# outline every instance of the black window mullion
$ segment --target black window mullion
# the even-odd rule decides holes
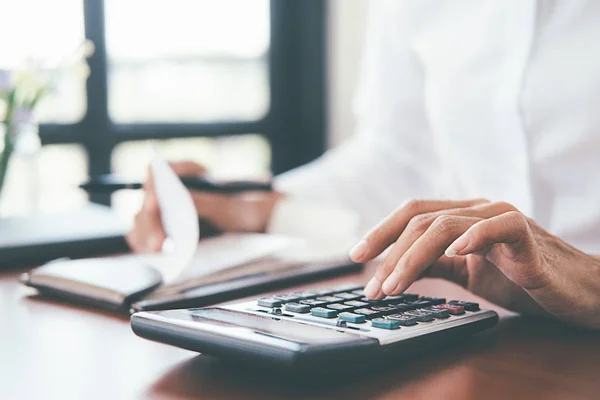
[[[113,141],[109,140],[110,130],[110,123],[108,115],[108,106],[107,77],[108,63],[106,50],[104,8],[104,0],[84,0],[85,37],[94,43],[95,51],[88,61],[92,72],[87,81],[87,112],[80,125],[83,144],[88,154],[89,175],[93,177],[111,172],[111,155],[114,145]],[[91,200],[98,203],[110,204],[110,197],[106,195],[92,195]]]

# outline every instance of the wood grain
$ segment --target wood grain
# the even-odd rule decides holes
[[[21,286],[17,281],[19,271],[0,272],[0,399],[93,399],[98,398],[131,399],[184,399],[188,398],[217,399],[250,398],[271,399],[288,398],[451,399],[600,399],[600,334],[567,327],[551,321],[530,319],[518,316],[483,301],[459,287],[441,280],[424,280],[416,283],[410,290],[421,294],[480,301],[485,308],[493,308],[501,314],[501,322],[496,328],[458,343],[407,360],[400,355],[396,366],[349,378],[343,382],[276,375],[224,362],[191,352],[141,339],[132,334],[127,318],[38,297],[33,290]],[[338,278],[328,282],[365,282],[371,271]]]

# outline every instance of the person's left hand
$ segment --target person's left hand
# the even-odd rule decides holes
[[[508,203],[493,203],[480,199],[463,201],[414,200],[403,205],[370,232],[352,250],[350,255],[354,261],[363,262],[373,259],[391,245],[390,250],[365,288],[365,295],[373,300],[401,293],[422,276],[440,277],[457,282],[477,294],[507,308],[526,313],[548,313],[568,322],[589,327],[600,328],[600,259],[582,252],[547,232]]]

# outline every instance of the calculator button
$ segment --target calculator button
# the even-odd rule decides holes
[[[383,305],[386,303],[382,300],[371,300],[365,297],[363,297],[359,299],[361,301],[367,303],[371,305]]]
[[[446,309],[437,309],[430,307],[432,308],[426,308],[419,310],[421,311],[429,313],[438,319],[448,318],[449,316],[449,311]]]
[[[323,306],[327,304],[327,302],[313,299],[305,299],[307,300],[302,300],[301,299],[300,304],[304,304],[308,305],[312,307],[318,307]]]
[[[320,307],[316,307],[311,310],[311,314],[314,316],[326,318],[335,318],[337,315],[337,311],[330,309]]]
[[[355,290],[358,290],[363,289],[362,286],[354,284],[343,284],[332,288],[332,293],[347,292],[351,292]]]
[[[343,304],[353,307],[365,307],[369,305],[369,303],[364,302],[356,300],[354,300],[352,301],[344,302]]]
[[[403,294],[399,296],[401,297],[406,301],[416,301],[419,297],[419,295],[417,294],[407,293],[403,293]]]
[[[446,299],[444,298],[440,298],[424,296],[418,299],[420,301],[427,301],[432,305],[437,305],[446,303]]]
[[[409,316],[402,314],[393,314],[386,317],[389,319],[399,321],[400,325],[405,326],[412,326],[417,324],[417,319],[414,317]]]
[[[421,308],[425,308],[433,305],[432,303],[428,301],[418,300],[416,301],[407,303],[414,307],[416,308],[414,309]]]
[[[434,306],[435,308],[442,309],[446,309],[452,315],[460,315],[465,313],[464,307],[462,306],[447,304],[442,304],[440,305]]]
[[[418,311],[412,311],[404,313],[404,315],[415,318],[420,322],[429,322],[434,320],[435,319],[433,315],[432,314],[420,311],[416,310]]]
[[[296,303],[288,303],[286,304],[285,305],[285,310],[288,311],[298,313],[309,313],[311,308],[309,305]]]
[[[279,307],[282,305],[282,301],[274,298],[261,298],[256,301],[259,306],[266,307],[270,308]]]
[[[480,309],[479,304],[477,303],[453,300],[448,302],[448,304],[462,306],[467,311],[479,311]]]
[[[352,293],[358,295],[362,297],[364,296],[364,291],[363,289],[359,289],[357,290],[353,290]]]
[[[348,305],[337,303],[333,303],[335,304],[331,304],[327,305],[327,308],[333,309],[339,311],[347,311],[356,308]]]
[[[345,321],[353,323],[362,323],[366,322],[366,318],[365,315],[356,314],[348,312],[343,312],[338,315],[338,319]]]
[[[341,301],[347,300],[345,301],[355,300],[361,298],[361,296],[353,293],[347,292],[344,292],[340,293],[334,294],[334,296],[339,298],[343,300]]]
[[[400,304],[405,302],[406,301],[402,294],[397,296],[388,296],[382,300],[385,302],[385,303],[391,305],[396,304]]]
[[[372,326],[375,327],[385,329],[399,329],[400,327],[400,322],[397,320],[380,318],[376,318],[371,321]]]
[[[356,314],[360,314],[363,315],[367,318],[374,318],[378,316],[379,314],[379,312],[366,308],[362,308],[352,311]]]
[[[308,299],[313,298],[319,296],[319,294],[311,291],[306,291],[302,292],[295,292],[290,294],[297,296],[300,299]]]
[[[371,309],[378,312],[380,315],[384,315],[387,313],[392,313],[396,312],[396,308],[395,307],[387,306],[372,306]]]
[[[318,290],[311,291],[313,292],[318,296],[328,296],[336,292],[334,291],[336,290],[329,288],[326,289]]]
[[[279,295],[274,295],[273,298],[276,299],[280,300],[283,302],[294,302],[301,299],[302,298],[297,295],[293,294],[277,294]]]
[[[397,312],[403,312],[410,311],[416,309],[416,307],[412,305],[408,304],[396,304],[398,305],[394,305],[390,306],[393,307],[396,311]]]
[[[334,303],[344,301],[341,299],[336,297],[330,296],[324,296],[322,297],[317,297],[316,300],[318,301],[322,301],[328,303]]]

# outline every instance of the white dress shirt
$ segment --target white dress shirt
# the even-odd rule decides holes
[[[378,0],[372,2],[363,70],[356,106],[358,130],[349,141],[316,161],[280,176],[276,182],[279,189],[290,194],[292,198],[354,210],[360,217],[360,232],[370,228],[408,198],[485,198],[495,201],[509,201],[548,230],[585,251],[600,253],[600,0],[416,0],[412,1]],[[318,222],[328,225],[322,217]]]

